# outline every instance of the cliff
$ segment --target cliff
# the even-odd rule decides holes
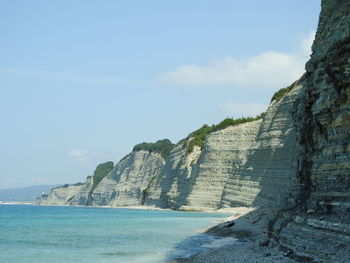
[[[143,201],[145,191],[153,178],[159,174],[165,163],[161,153],[152,152],[143,150],[134,150],[115,165],[113,169],[105,175],[99,180],[97,185],[93,183],[96,182],[96,172],[99,166],[97,167],[93,176],[88,176],[86,182],[77,186],[71,185],[67,185],[52,189],[51,193],[46,197],[42,197],[40,201],[40,205],[82,205],[86,206],[90,205],[103,206],[118,206],[141,205]]]
[[[161,147],[152,148],[146,143],[135,146],[133,151],[119,162],[109,174],[105,177],[93,188],[93,177],[89,177],[84,185],[74,191],[61,191],[61,200],[65,200],[67,205],[125,206],[132,205],[144,205],[185,210],[208,210],[236,206],[273,206],[277,208],[287,206],[288,202],[293,204],[296,197],[294,193],[298,185],[296,178],[296,133],[291,114],[293,109],[293,105],[300,93],[302,86],[299,81],[291,85],[291,91],[278,101],[273,101],[269,107],[263,119],[254,120],[212,132],[207,136],[203,147],[195,146],[190,153],[189,146],[194,138],[190,136],[178,143],[176,147],[171,150],[167,147],[167,155],[162,154]],[[56,189],[55,196],[60,194]],[[50,203],[49,198],[45,203]]]
[[[294,115],[295,123],[298,133],[298,162],[297,177],[301,185],[298,206],[278,217],[274,229],[274,235],[281,245],[292,250],[297,254],[323,262],[349,262],[350,258],[350,145],[350,7],[349,1],[323,0],[321,13],[315,41],[312,48],[313,52],[310,61],[306,64],[307,75],[304,83],[305,89],[300,98],[295,105],[296,111]]]
[[[53,188],[48,196],[45,196],[40,199],[40,204],[43,205],[56,205],[60,206],[65,205],[69,205],[71,200],[75,195],[81,191],[84,186],[84,184],[80,184],[82,185],[66,185],[59,187]]]
[[[271,102],[263,118],[217,130],[204,125],[203,130],[210,130],[204,141],[194,137],[194,133],[178,143],[175,147],[158,145],[140,144],[128,155],[119,162],[109,174],[93,188],[93,178],[89,178],[84,185],[55,188],[46,200],[42,200],[43,204],[99,205],[118,206],[144,205],[183,210],[210,210],[229,207],[246,206],[269,210],[265,227],[269,240],[278,244],[298,256],[322,262],[348,262],[350,258],[350,86],[350,3],[344,0],[323,0],[319,24],[311,58],[306,67],[306,73],[288,88],[285,95]]]
[[[102,205],[117,206],[142,205],[144,193],[150,183],[161,171],[165,162],[160,154],[142,150],[140,151],[133,151],[119,162],[108,176],[103,179],[93,191],[91,197],[91,202],[87,205]]]
[[[296,150],[297,152],[295,127],[291,121],[292,116],[293,104],[299,95],[302,87],[298,81],[292,86],[291,91],[279,101],[274,101],[269,107],[263,120],[257,120],[230,127],[211,133],[207,137],[202,152],[197,146],[191,154],[186,154],[186,148],[185,143],[181,143],[171,152],[163,171],[151,184],[147,192],[145,200],[145,205],[153,205],[165,208],[188,210],[208,210],[236,206],[264,206],[285,207],[290,203],[294,204],[296,196],[294,192],[299,187],[295,176],[297,165]]]
[[[289,92],[279,100],[271,103],[262,119],[250,121],[209,133],[202,148],[194,145],[192,152],[188,151],[190,143],[194,138],[190,136],[178,143],[176,147],[171,150],[166,146],[167,152],[166,156],[162,155],[161,147],[151,148],[145,143],[135,146],[134,150],[120,161],[109,174],[105,177],[93,188],[93,177],[89,177],[84,185],[69,191],[65,189],[59,189],[52,193],[44,203],[50,205],[51,195],[60,196],[61,203],[56,202],[53,204],[113,206],[144,205],[185,210],[210,210],[235,206],[262,206],[280,208],[295,204],[299,184],[296,177],[297,161],[297,144],[296,127],[291,120],[295,102],[299,97],[303,88],[303,79],[292,84]]]

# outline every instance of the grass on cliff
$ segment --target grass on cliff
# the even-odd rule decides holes
[[[187,145],[187,149],[186,150],[187,154],[191,153],[196,145],[202,149],[203,149],[205,142],[206,137],[211,133],[217,131],[224,129],[230,126],[234,126],[248,122],[249,122],[261,119],[265,116],[265,112],[255,117],[243,117],[236,119],[231,118],[227,118],[218,124],[210,126],[206,124],[197,130],[189,134],[184,140],[180,141],[180,143],[184,141]]]
[[[97,166],[94,172],[93,177],[93,184],[92,189],[91,191],[96,188],[96,187],[104,177],[105,177],[111,172],[114,167],[114,163],[111,161],[107,161],[109,162],[102,163]]]
[[[290,91],[299,83],[305,79],[307,74],[305,72],[301,77],[301,78],[297,80],[290,85],[275,92],[271,99],[270,103],[274,101],[278,102],[279,101]]]
[[[160,153],[164,160],[166,160],[169,155],[171,151],[175,146],[169,139],[164,139],[162,140],[158,140],[157,142],[153,143],[148,143],[144,142],[136,145],[133,149],[133,151],[139,151],[143,150],[151,152]]]
[[[273,97],[271,98],[271,102],[275,101],[277,102],[281,100],[293,87],[293,85],[291,85],[285,88],[283,88],[274,93]]]

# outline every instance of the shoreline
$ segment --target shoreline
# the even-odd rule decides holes
[[[170,263],[253,263],[257,262],[262,263],[294,263],[301,262],[294,258],[290,251],[282,251],[274,242],[269,240],[268,227],[268,223],[274,216],[274,211],[269,209],[240,207],[225,209],[233,214],[218,224],[201,233],[212,235],[215,239],[210,245],[204,245],[205,249],[188,257],[178,258],[167,262]]]
[[[211,227],[204,229],[193,229],[193,236],[204,234],[212,235],[213,239],[212,243],[200,244],[201,251],[194,254],[183,257],[174,258],[170,260],[161,262],[174,263],[238,263],[245,262],[249,263],[253,262],[266,263],[272,262],[277,263],[293,263],[300,262],[290,257],[291,253],[288,251],[282,251],[276,245],[269,241],[267,230],[268,222],[274,217],[274,211],[266,209],[251,207],[237,207],[218,209],[195,210],[187,209],[178,210],[170,209],[165,209],[152,206],[124,206],[120,207],[102,206],[81,206],[61,205],[61,207],[73,207],[121,209],[128,209],[156,211],[169,211],[224,214],[224,218],[216,220]],[[0,204],[7,205],[27,205],[50,206],[56,205],[44,205],[27,202],[2,202]]]
[[[99,206],[71,205],[51,205],[34,203],[33,205],[43,206],[64,207],[79,207],[94,208],[98,208],[119,209],[132,209],[139,210],[170,211],[186,212],[205,213],[209,213],[228,214],[233,214],[238,212],[237,208],[249,210],[256,209],[254,208],[238,207],[214,209],[202,209],[204,210],[196,209],[179,209],[163,208],[152,206],[139,205],[125,206]]]
[[[38,204],[34,201],[0,201],[0,205],[36,205]]]

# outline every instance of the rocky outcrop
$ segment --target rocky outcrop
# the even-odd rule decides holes
[[[70,199],[68,204],[71,205],[88,205],[93,186],[93,176],[88,176],[86,181],[84,184],[76,194]]]
[[[226,206],[248,206],[277,208],[287,207],[294,203],[298,187],[298,183],[295,176],[297,164],[297,159],[296,152],[297,148],[296,141],[296,132],[291,118],[293,110],[293,105],[303,88],[301,80],[294,83],[290,92],[279,101],[272,102],[260,126],[252,146],[246,152],[246,161],[235,172],[231,174],[224,191],[223,202]]]
[[[272,102],[265,115],[264,119],[257,120],[234,126],[210,133],[206,139],[203,149],[197,146],[189,154],[187,146],[193,138],[184,139],[170,152],[166,162],[160,153],[143,150],[133,151],[119,162],[109,174],[93,188],[93,177],[89,177],[84,185],[79,188],[78,192],[70,192],[71,196],[66,198],[66,204],[75,205],[118,206],[143,205],[185,210],[208,210],[236,206],[265,206],[279,208],[294,204],[299,186],[296,177],[296,134],[291,115],[293,110],[293,105],[303,88],[302,80],[293,84],[291,91],[280,100]]]
[[[133,151],[116,164],[111,172],[106,176],[94,187],[94,176],[88,176],[85,184],[67,185],[52,189],[51,193],[47,196],[41,198],[39,202],[42,205],[68,205],[99,206],[121,206],[142,205],[144,201],[145,192],[154,178],[160,174],[165,162],[161,153],[139,150],[141,151]]]
[[[188,148],[189,142],[194,138],[187,138],[174,147],[167,139],[152,145],[142,143],[114,167],[113,171],[94,187],[92,177],[83,185],[55,188],[47,198],[42,200],[42,204],[60,205],[65,204],[122,206],[145,205],[184,210],[207,210],[237,206],[249,206],[270,209],[269,218],[273,218],[268,225],[269,237],[283,247],[304,258],[311,258],[320,262],[350,262],[350,85],[350,3],[344,0],[323,0],[319,24],[311,58],[307,65],[305,75],[288,89],[288,93],[280,99],[272,102],[263,119],[229,127],[209,134],[202,148],[197,146],[189,153]],[[163,143],[169,146],[162,152]]]
[[[84,186],[83,184],[80,184],[76,185],[66,185],[59,187],[57,187],[52,189],[50,194],[47,196],[42,197],[39,202],[40,205],[55,205],[60,206],[65,205],[69,205],[71,200],[73,199],[75,195],[81,191]]]
[[[193,179],[193,185],[191,191],[188,195],[184,208],[197,210],[216,209],[229,205],[225,202],[224,197],[228,192],[227,186],[231,179],[236,173],[239,168],[247,162],[247,153],[254,143],[257,134],[262,121],[258,120],[235,126],[226,128],[226,129],[212,133],[207,137],[205,146],[198,161],[197,167],[192,171],[196,172],[192,175]]]
[[[217,209],[221,207],[223,192],[230,175],[236,169],[236,165],[241,165],[245,160],[245,155],[246,151],[253,143],[262,120],[258,120],[233,127],[229,127],[223,130],[212,133],[207,137],[203,152],[197,146],[191,154],[187,154],[185,144],[179,145],[170,155],[164,170],[151,187],[148,192],[145,204],[150,205],[154,204],[158,206],[176,209],[189,210],[204,210]]]
[[[277,219],[274,229],[274,234],[279,243],[299,255],[311,258],[323,262],[350,262],[350,161],[350,29],[350,5],[348,1],[330,0],[323,0],[319,24],[311,58],[306,67],[305,91],[297,102],[294,116],[299,136],[298,141],[299,146],[298,157],[299,157],[297,175],[301,185],[298,208],[285,213]]]
[[[142,150],[140,151],[133,151],[119,162],[114,168],[111,173],[102,180],[93,191],[88,205],[97,205],[120,206],[141,205],[143,202],[145,192],[149,184],[156,176],[160,174],[165,162],[160,153],[156,153]]]
[[[263,120],[254,121],[220,130],[209,134],[206,139],[205,146],[201,152],[198,146],[190,155],[186,153],[186,143],[179,144],[171,153],[163,171],[151,184],[146,194],[145,204],[168,208],[187,210],[208,210],[236,206],[266,206],[279,208],[294,204],[297,195],[298,183],[295,175],[297,166],[296,149],[297,151],[295,126],[291,119],[294,102],[298,97],[302,88],[301,81],[297,81],[293,86],[291,91],[279,101],[274,101],[269,107]]]
[[[184,141],[178,145],[173,149],[168,158],[162,173],[153,180],[146,191],[144,204],[164,208],[178,209],[186,203],[187,196],[191,190],[193,183],[193,170],[197,169],[197,162],[201,152],[200,148],[196,146],[193,151],[189,154],[186,151],[186,145]]]

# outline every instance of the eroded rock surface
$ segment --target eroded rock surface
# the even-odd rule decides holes
[[[92,192],[89,205],[127,206],[134,205],[141,205],[143,202],[145,192],[151,182],[156,176],[160,174],[165,162],[160,154],[142,150],[140,151],[133,151],[125,157],[117,164],[109,175],[104,178]]]
[[[64,186],[58,187],[52,189],[50,194],[46,197],[45,198],[41,198],[40,203],[42,205],[56,205],[58,206],[69,205],[71,200],[73,199],[76,194],[80,192],[83,187],[83,185],[68,185]]]
[[[299,164],[297,175],[301,185],[299,204],[297,209],[287,212],[277,220],[275,227],[275,236],[283,246],[289,248],[297,254],[323,262],[350,262],[350,237],[348,229],[350,222],[350,82],[350,1],[323,0],[321,13],[315,41],[313,45],[313,53],[310,60],[306,66],[307,71],[305,83],[305,91],[296,105],[297,111],[294,116],[296,121],[298,136],[299,150],[298,154]]]
[[[165,160],[157,153],[145,151],[132,152],[120,161],[109,174],[93,189],[91,177],[84,185],[55,188],[47,198],[42,200],[42,204],[61,205],[69,204],[122,206],[135,205],[147,205],[167,208],[189,210],[207,210],[238,206],[249,206],[269,209],[268,237],[284,247],[305,259],[310,258],[320,262],[350,262],[350,2],[346,0],[322,0],[322,9],[312,55],[306,66],[306,73],[281,100],[272,102],[263,119],[231,127],[209,134],[202,150],[197,146],[189,155],[184,142],[179,143]]]

